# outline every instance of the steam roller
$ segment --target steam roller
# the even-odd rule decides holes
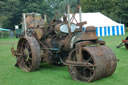
[[[72,79],[77,80],[88,82],[91,82],[95,80],[101,79],[108,76],[112,75],[113,73],[116,69],[117,64],[117,60],[115,55],[110,48],[106,46],[104,41],[99,40],[97,36],[96,35],[96,28],[93,26],[88,26],[84,32],[82,29],[82,25],[87,23],[88,22],[83,22],[76,24],[72,23],[62,22],[55,20],[54,19],[51,25],[51,23],[46,26],[41,26],[31,25],[36,27],[27,29],[25,35],[19,39],[16,52],[13,48],[11,49],[13,56],[16,56],[16,64],[15,66],[19,67],[22,71],[29,72],[34,71],[40,68],[40,64],[42,63],[46,63],[56,65],[62,66],[65,65],[68,67],[69,72],[71,75]],[[32,18],[34,19],[38,19],[39,18]],[[32,14],[27,15],[29,16]],[[34,17],[33,14],[31,15]]]

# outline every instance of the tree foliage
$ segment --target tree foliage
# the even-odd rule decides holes
[[[15,25],[20,24],[22,15],[22,13],[31,13],[29,12],[41,13],[42,15],[47,14],[47,16],[50,18],[52,18],[57,15],[55,14],[58,13],[58,17],[59,17],[67,10],[65,9],[67,4],[69,4],[73,6],[71,7],[75,7],[74,5],[76,4],[76,0],[3,0],[1,1],[0,2],[0,14],[1,12],[0,16],[1,20],[0,18],[0,24],[1,22],[4,28],[8,28],[13,29]]]
[[[55,16],[59,17],[63,15],[66,11],[66,5],[70,4],[72,12],[74,12],[76,9],[77,3],[78,5],[78,0],[1,0],[0,3],[0,24],[1,22],[4,28],[8,28],[13,29],[14,27],[14,25],[20,24],[22,16],[22,13],[26,13],[33,12],[41,13],[42,15],[47,14],[49,18],[53,18]],[[127,25],[128,23],[128,19],[127,21],[128,15],[128,0],[79,0],[81,1],[82,11],[85,12],[100,12],[118,22],[119,22],[123,23]],[[58,12],[58,16],[57,14]]]
[[[100,12],[116,21],[120,23],[124,23],[124,24],[128,25],[128,20],[127,22],[128,16],[128,0],[81,0],[81,5],[84,13],[85,12]]]

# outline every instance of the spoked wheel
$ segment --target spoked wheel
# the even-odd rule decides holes
[[[74,80],[78,80],[82,81],[89,82],[103,78],[109,76],[115,71],[117,63],[116,57],[114,53],[113,53],[111,49],[105,46],[94,46],[90,47],[83,47],[82,50],[81,55],[82,53],[82,58],[81,63],[83,63],[83,65],[80,66],[79,64],[79,66],[72,64],[74,65],[68,65],[69,71],[71,75]],[[76,52],[74,49],[70,54],[68,58],[68,60],[69,60],[75,63],[75,60],[77,63]],[[84,65],[85,64],[86,62],[86,65]]]
[[[26,36],[28,37],[22,38],[20,39],[18,43],[17,51],[19,55],[17,55],[17,64],[16,62],[17,66],[19,66],[23,71],[28,72],[33,71],[39,68],[41,60],[40,53],[40,48],[38,43],[34,37],[30,37]]]
[[[125,42],[125,46],[128,50],[128,44],[126,43]],[[126,37],[126,40],[128,40],[128,37]]]
[[[82,51],[83,58],[82,62],[86,63],[89,65],[87,66],[73,66],[69,65],[69,67],[68,65],[69,71],[71,75],[74,80],[78,80],[90,82],[93,77],[95,73],[94,69],[96,68],[94,67],[95,65],[94,61],[90,54],[89,55],[86,51]],[[77,61],[76,56],[76,52],[75,49],[73,53],[72,51],[71,60],[76,61]]]
[[[78,71],[79,79],[83,81],[88,81],[89,82],[92,78],[95,72],[95,70],[94,72],[95,66],[94,61],[90,54],[85,51],[82,51],[83,59],[83,61],[81,61],[88,64],[88,66],[84,67],[86,66],[78,66],[80,67],[76,66],[76,70]]]

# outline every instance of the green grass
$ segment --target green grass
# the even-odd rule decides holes
[[[54,66],[52,65],[42,64],[40,69],[38,71],[32,72],[24,72],[18,68],[17,68],[14,66],[15,62],[16,62],[14,57],[11,56],[10,49],[12,46],[12,40],[8,38],[6,39],[0,39],[0,85],[124,85],[128,84],[128,50],[125,49],[125,47],[119,48],[117,50],[116,46],[122,41],[120,40],[124,39],[128,34],[127,32],[125,36],[121,36],[105,37],[100,37],[103,38],[101,39],[106,41],[106,45],[110,47],[116,55],[119,60],[117,68],[113,75],[106,78],[104,78],[100,80],[95,81],[91,83],[89,83],[77,81],[72,80],[70,75],[69,74],[68,70],[66,66],[62,67]],[[18,41],[17,39],[13,39],[13,45],[14,43],[16,48],[16,42]]]

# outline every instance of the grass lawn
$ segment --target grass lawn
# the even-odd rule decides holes
[[[128,35],[128,31],[126,34],[127,35],[122,36],[104,37],[100,37],[103,38],[101,39],[106,41],[106,45],[110,47],[116,55],[119,60],[117,68],[113,75],[106,78],[104,78],[100,80],[95,81],[91,83],[89,83],[77,81],[72,80],[70,76],[66,66],[62,67],[54,66],[52,65],[42,64],[40,69],[38,71],[32,72],[24,72],[18,68],[17,68],[14,66],[15,62],[16,62],[14,57],[11,56],[10,49],[12,45],[12,40],[8,38],[6,39],[0,39],[0,85],[127,85],[128,83],[128,50],[125,49],[125,47],[119,48],[117,49],[116,47],[121,41],[123,39]],[[17,39],[13,39],[13,43],[15,46],[16,48]]]

